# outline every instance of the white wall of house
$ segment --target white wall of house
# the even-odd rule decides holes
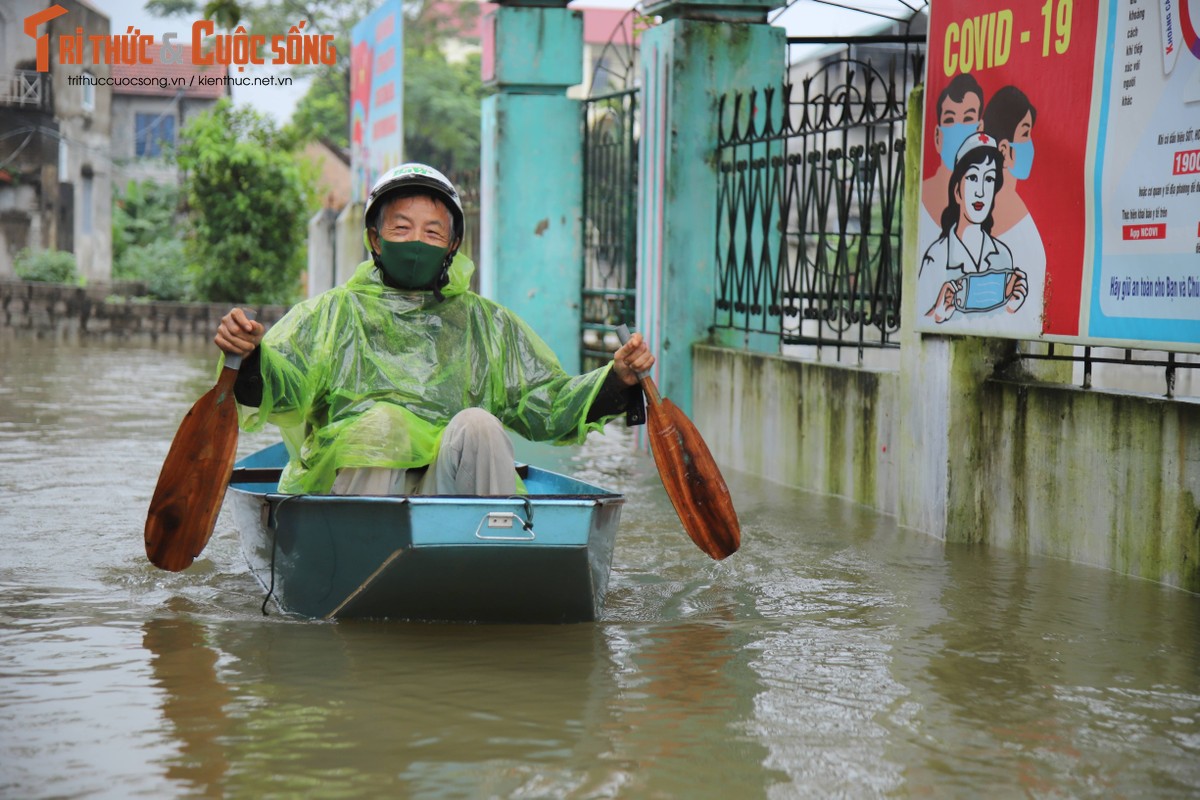
[[[169,128],[176,144],[182,130],[193,118],[214,106],[216,100],[125,94],[114,95],[113,106],[113,138],[112,153],[117,187],[121,188],[130,181],[148,180],[161,184],[178,182],[180,178],[171,147],[159,147],[157,153],[152,152],[154,148],[147,148],[143,137],[143,151],[138,153],[137,120],[142,114],[159,120]]]
[[[40,32],[50,37],[50,72],[42,74],[33,73],[53,99],[53,107],[23,107],[9,103],[0,108],[0,135],[15,134],[0,140],[0,161],[10,165],[10,181],[0,186],[0,276],[13,276],[13,259],[19,249],[67,249],[74,252],[81,273],[90,281],[105,281],[111,277],[111,88],[72,85],[70,80],[87,72],[100,78],[110,75],[107,64],[59,64],[58,37],[82,27],[85,37],[110,34],[110,19],[90,5],[78,0],[58,0],[67,13],[45,24]],[[9,76],[34,67],[36,41],[24,33],[24,18],[48,7],[44,0],[7,0],[0,8],[0,75]]]

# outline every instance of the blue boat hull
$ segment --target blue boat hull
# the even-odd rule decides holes
[[[279,443],[239,461],[227,495],[246,557],[254,574],[284,610],[315,618],[386,618],[437,621],[526,623],[567,623],[596,620],[602,609],[624,497],[563,475],[530,467],[524,480],[528,494],[520,497],[389,497],[279,494],[273,470],[285,464],[288,454]]]

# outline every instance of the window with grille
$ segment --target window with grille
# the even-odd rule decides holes
[[[175,143],[175,118],[169,115],[161,114],[140,114],[135,114],[135,152],[138,157],[158,157],[166,154],[172,149]]]

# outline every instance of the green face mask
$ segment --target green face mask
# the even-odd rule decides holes
[[[434,246],[420,241],[392,242],[381,238],[379,240],[381,251],[378,255],[377,261],[392,283],[404,289],[430,289],[441,270],[448,248]]]

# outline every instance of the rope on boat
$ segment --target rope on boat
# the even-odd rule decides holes
[[[270,582],[261,607],[263,616],[270,616],[267,607],[274,592],[275,582],[275,562],[277,550],[278,518],[279,509],[287,502],[299,495],[290,495],[280,500],[278,504],[273,505],[267,523],[272,532],[272,542],[270,568]]]
[[[526,514],[526,519],[522,520],[523,529],[528,532],[531,532],[533,528],[533,516],[534,512],[532,503],[527,495],[515,495],[508,498],[509,499],[518,500],[524,503]]]

